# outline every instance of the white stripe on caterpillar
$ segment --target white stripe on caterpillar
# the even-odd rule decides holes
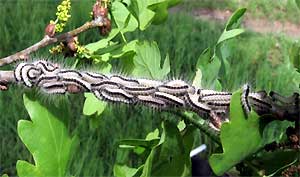
[[[210,95],[206,96],[202,96],[204,97],[199,96],[199,100],[198,101],[202,102],[217,101],[225,101],[230,102],[231,96],[232,95]]]
[[[59,72],[59,68],[61,68],[56,64],[54,64],[50,62],[43,60],[39,60],[32,63],[36,66],[36,67],[41,69],[43,73],[47,74],[50,73],[55,73]]]
[[[65,94],[66,92],[66,88],[63,83],[59,82],[51,82],[49,83],[44,83],[41,88],[42,88],[43,91],[50,94]]]
[[[169,104],[181,107],[184,107],[185,105],[185,104],[184,100],[181,99],[173,95],[161,92],[155,92],[154,95],[154,97],[164,101],[167,103],[169,103]]]
[[[134,97],[134,96],[127,93],[120,89],[109,88],[105,88],[101,90],[100,89],[100,93],[103,98],[109,101],[116,102],[120,102],[128,104],[133,104],[135,102]]]
[[[104,101],[105,99],[101,94],[99,90],[93,90],[93,93],[96,97],[97,98],[100,100]]]
[[[67,76],[68,77],[73,77],[71,76],[76,77],[82,77],[82,74],[79,72],[75,70],[62,69],[64,70],[60,70],[58,73],[58,76],[61,77]]]
[[[211,109],[211,108],[206,105],[202,103],[198,102],[198,95],[196,94],[187,94],[186,99],[188,104],[191,106],[192,110],[196,111],[201,117],[204,116],[204,118],[208,117],[209,113],[210,115]]]
[[[227,95],[231,96],[233,94],[229,92],[222,92],[211,90],[203,89],[199,89],[198,88],[197,93],[200,97],[211,96],[215,96],[219,95],[219,96],[223,95]]]
[[[246,112],[247,115],[250,113],[251,109],[248,99],[248,98],[250,91],[250,86],[247,84],[245,84],[242,89],[241,102],[245,112]]]
[[[138,81],[140,85],[147,87],[156,87],[163,84],[162,82],[153,80],[145,79],[137,79],[137,81]]]
[[[27,65],[23,65],[21,69],[21,80],[24,82],[25,86],[29,87],[30,88],[33,86],[32,81],[28,76],[29,76],[29,72],[33,67],[34,69],[34,65],[30,64],[25,64]]]
[[[86,91],[91,91],[91,84],[79,78],[73,77],[63,77],[65,78],[60,78],[64,84],[68,85],[71,84],[75,85],[82,89]]]
[[[138,102],[141,104],[148,106],[152,107],[150,108],[158,109],[162,109],[166,108],[166,103],[164,101],[156,99],[151,96],[142,96],[140,95],[136,98],[138,98]]]
[[[58,81],[59,77],[56,75],[42,75],[37,79],[36,84],[36,86],[42,87],[42,85],[46,82],[53,82]]]
[[[91,83],[96,83],[105,79],[108,79],[108,77],[102,74],[100,74],[89,72],[83,72],[82,75],[83,78],[82,79]]]
[[[149,95],[153,94],[156,90],[155,87],[151,87],[135,86],[125,86],[121,88],[123,89],[123,90],[130,94],[135,95]]]
[[[99,90],[103,88],[109,88],[107,87],[112,88],[120,88],[120,85],[118,83],[108,80],[103,80],[103,81],[96,83],[92,83],[91,86],[92,90]]]
[[[190,86],[186,83],[184,81],[178,80],[174,80],[159,86],[158,89],[160,92],[164,92],[170,94],[180,96],[182,96],[188,93],[193,94],[194,94],[195,90],[195,88]]]
[[[22,81],[21,71],[24,66],[28,64],[26,63],[21,63],[17,65],[14,71],[14,76],[16,81],[18,82]]]
[[[182,96],[186,94],[192,92],[190,91],[189,90],[190,87],[188,86],[182,86],[178,87],[163,85],[162,85],[157,88],[158,90],[158,91],[174,95],[178,96]]]
[[[137,80],[129,78],[126,78],[121,76],[115,75],[113,75],[110,77],[110,81],[116,82],[121,84],[122,85],[138,85],[139,83]]]

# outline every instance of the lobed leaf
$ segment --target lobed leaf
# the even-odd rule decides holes
[[[156,42],[150,42],[144,41],[146,42],[141,42],[137,43],[136,48],[136,55],[133,60],[135,68],[134,67],[132,74],[135,76],[137,76],[142,77],[140,76],[148,77],[152,79],[156,79],[161,80],[166,77],[169,72],[170,72],[170,66],[169,59],[168,55],[164,61],[163,67],[161,69],[161,57],[159,49]]]
[[[20,177],[31,176],[66,176],[67,166],[69,161],[71,157],[74,146],[77,142],[75,137],[71,138],[68,133],[68,130],[62,122],[39,103],[37,101],[31,100],[24,95],[24,103],[27,110],[30,116],[31,121],[23,120],[18,121],[18,133],[22,141],[31,153],[33,157],[35,164],[31,164],[25,161],[21,160],[17,161],[17,172]]]
[[[259,116],[253,111],[248,115],[247,119],[245,115],[240,101],[241,91],[236,91],[232,96],[230,106],[230,122],[222,124],[220,137],[221,139],[223,149],[223,153],[218,154],[214,154],[210,157],[209,162],[213,170],[216,175],[221,175],[230,169],[235,165],[243,160],[250,155],[254,153],[263,146],[263,139],[260,131]]]

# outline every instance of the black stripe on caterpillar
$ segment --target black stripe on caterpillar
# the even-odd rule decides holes
[[[120,89],[110,88],[104,88],[99,91],[102,97],[106,100],[113,102],[120,102],[128,104],[134,104],[135,102],[134,96],[129,94],[124,91]]]
[[[156,91],[155,87],[151,87],[135,86],[123,86],[122,89],[128,93],[130,94],[137,95],[148,95],[152,94]]]
[[[170,104],[173,105],[180,107],[184,107],[185,105],[185,104],[184,100],[181,99],[173,95],[161,92],[155,92],[154,95],[154,97],[162,100],[165,101],[165,102]]]
[[[250,113],[251,109],[251,107],[249,103],[248,98],[250,91],[250,86],[247,84],[245,84],[242,89],[241,100],[242,106],[247,115]]]

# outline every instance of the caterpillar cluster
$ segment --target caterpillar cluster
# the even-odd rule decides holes
[[[166,110],[174,108],[193,111],[203,118],[207,118],[214,128],[220,129],[221,123],[228,120],[229,108],[231,96],[231,92],[220,92],[198,88],[190,85],[184,81],[180,80],[165,81],[167,82],[153,80],[128,78],[120,75],[105,75],[98,73],[73,70],[61,68],[59,65],[43,60],[39,60],[31,63],[21,63],[17,65],[14,71],[15,81],[29,87],[37,87],[49,94],[59,94],[85,92],[92,92],[98,99],[118,103],[123,103],[133,105],[138,104],[161,110]],[[254,93],[250,92],[250,87],[247,85],[243,87],[243,93],[241,98],[241,102],[246,113],[250,112],[251,108],[261,114],[276,112],[277,107],[273,105],[274,100],[264,92]],[[287,108],[291,112],[297,114],[299,110]],[[299,103],[290,101],[292,106],[297,107]],[[280,97],[279,102],[287,101]],[[277,93],[272,95],[279,97]],[[297,98],[299,99],[299,94]]]

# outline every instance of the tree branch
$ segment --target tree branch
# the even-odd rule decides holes
[[[68,39],[92,28],[96,27],[100,27],[105,25],[100,17],[98,19],[88,22],[87,22],[83,25],[73,30],[53,37],[49,37],[48,35],[45,35],[43,39],[35,44],[21,51],[14,54],[1,59],[0,60],[0,66],[2,66],[15,62],[19,60],[23,60],[27,59],[30,54],[40,49],[52,44],[59,42],[67,41]]]

